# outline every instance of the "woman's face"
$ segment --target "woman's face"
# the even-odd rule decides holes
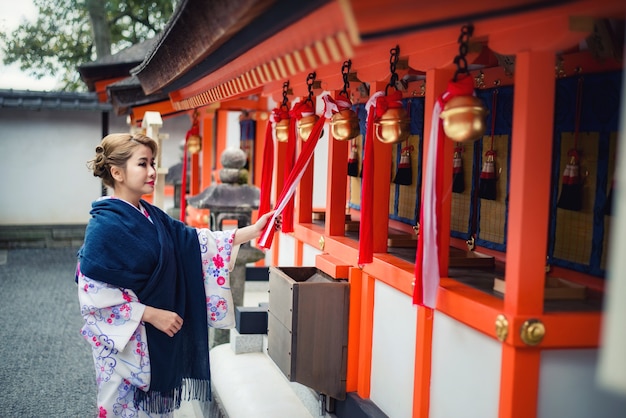
[[[137,202],[142,195],[152,193],[154,190],[156,179],[155,160],[151,150],[147,145],[138,145],[135,149],[131,157],[126,163],[126,167],[122,169],[115,167],[117,172],[113,173],[115,180],[115,196],[131,202]]]

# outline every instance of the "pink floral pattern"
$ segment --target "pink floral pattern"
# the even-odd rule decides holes
[[[207,317],[209,327],[220,328],[231,328],[235,326],[234,307],[230,286],[229,277],[230,272],[228,265],[231,261],[231,255],[233,248],[234,231],[211,231],[207,229],[197,229],[202,254],[203,264],[204,283],[207,305]]]

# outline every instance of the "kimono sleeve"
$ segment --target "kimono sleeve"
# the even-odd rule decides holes
[[[144,327],[141,320],[145,307],[138,299],[134,292],[128,289],[121,289],[109,284],[90,279],[82,274],[78,269],[77,275],[78,281],[78,293],[81,310],[85,323],[81,331],[83,335],[90,343],[103,345],[112,351],[123,351],[139,327]]]
[[[208,327],[224,329],[235,327],[235,310],[230,283],[230,265],[234,265],[237,250],[238,246],[233,246],[235,230],[225,231],[212,231],[208,229],[197,229],[198,238],[200,246],[203,276],[206,300]]]

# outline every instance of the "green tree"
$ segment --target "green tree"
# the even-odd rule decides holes
[[[77,66],[116,53],[132,45],[153,37],[162,30],[173,13],[177,0],[32,0],[38,11],[38,18],[33,22],[23,20],[16,29],[9,33],[0,32],[0,47],[4,53],[4,64],[19,63],[20,69],[38,79],[51,74],[58,79],[61,86],[60,90],[73,91],[85,90],[86,86],[81,82]]]

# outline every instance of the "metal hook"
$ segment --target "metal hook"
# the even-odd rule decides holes
[[[283,99],[282,102],[281,107],[287,109],[288,111],[288,104],[287,106],[288,100],[287,96],[289,89],[289,80],[288,80],[283,83],[282,92]]]
[[[308,96],[306,100],[307,101],[312,102],[313,92],[313,86],[315,81],[316,75],[315,71],[307,75],[306,84],[307,82]]]
[[[343,95],[347,98],[348,97],[348,93],[347,91],[349,87],[349,77],[351,66],[351,60],[349,59],[343,63],[341,70],[342,75],[344,84],[343,88],[340,92],[339,94]]]
[[[398,75],[396,72],[396,68],[399,58],[399,45],[396,45],[396,47],[390,50],[390,67],[391,77],[389,83],[385,89],[385,95],[389,94],[388,93],[388,87],[392,87],[396,88],[396,84],[398,80]]]
[[[467,59],[466,57],[469,50],[469,39],[473,34],[474,28],[472,24],[468,24],[461,27],[461,32],[458,39],[459,47],[459,55],[455,56],[454,62],[457,67],[453,80],[456,81],[459,74],[463,73],[465,74],[469,74]]]

